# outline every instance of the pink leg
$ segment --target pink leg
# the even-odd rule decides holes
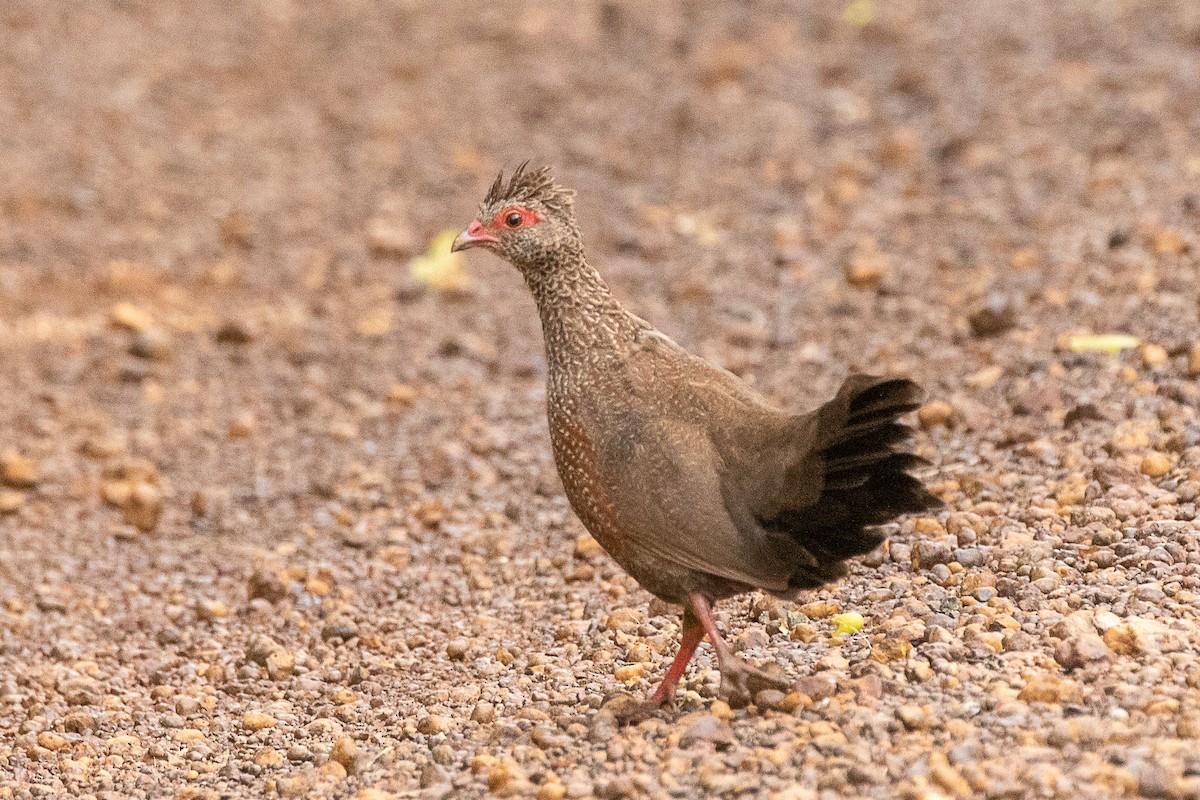
[[[679,681],[699,644],[705,636],[705,631],[703,627],[694,617],[689,610],[685,612],[684,617],[680,648],[661,683],[647,701],[651,706],[661,706],[672,696]]]
[[[741,704],[750,702],[756,692],[764,688],[788,689],[790,685],[786,679],[753,667],[734,654],[717,629],[710,600],[698,593],[693,593],[689,598],[691,608],[702,629],[708,636],[716,651],[719,670],[722,676],[722,694],[727,696],[734,702]]]

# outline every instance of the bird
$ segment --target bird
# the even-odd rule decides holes
[[[786,601],[845,576],[848,560],[876,549],[886,538],[880,527],[902,515],[927,511],[942,505],[914,473],[931,465],[911,451],[912,430],[899,417],[920,407],[924,393],[911,379],[850,375],[833,398],[807,414],[778,408],[738,377],[693,354],[623,306],[588,259],[575,214],[575,193],[557,184],[549,166],[531,169],[526,161],[506,181],[501,170],[480,205],[477,216],[453,241],[451,250],[484,249],[515,265],[534,297],[542,326],[547,370],[547,416],[554,461],[572,509],[602,548],[651,595],[684,608],[679,649],[657,688],[644,700],[622,706],[625,718],[644,717],[668,702],[703,638],[711,640],[721,677],[720,696],[746,701],[764,688],[788,689],[791,684],[779,674],[755,667],[736,655],[720,633],[714,615],[715,603],[757,589]]]

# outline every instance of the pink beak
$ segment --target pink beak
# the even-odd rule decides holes
[[[498,238],[487,232],[482,224],[477,220],[471,222],[466,229],[458,234],[451,247],[451,251],[454,252],[498,242]]]

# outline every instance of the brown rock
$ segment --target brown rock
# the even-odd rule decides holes
[[[912,731],[929,729],[934,722],[928,711],[916,705],[902,705],[895,710],[896,717],[907,730]]]
[[[863,238],[850,256],[845,268],[845,276],[848,283],[852,286],[863,289],[871,289],[879,286],[888,273],[889,268],[887,256],[880,252],[875,241],[869,238]]]
[[[762,709],[783,710],[788,696],[782,691],[775,689],[765,689],[760,691],[755,695],[754,700],[755,705]]]
[[[354,796],[353,800],[397,800],[397,796],[395,793],[369,787],[361,790]],[[421,788],[430,788],[423,784]],[[437,765],[428,765],[432,767]],[[422,777],[425,775],[423,771]]]
[[[157,361],[166,361],[170,359],[172,351],[170,336],[162,329],[154,326],[135,332],[130,348],[130,353],[140,358]]]
[[[281,797],[290,798],[301,798],[308,797],[314,781],[315,775],[311,770],[305,770],[292,777],[279,779],[276,785],[276,790]]]
[[[483,724],[487,724],[493,722],[496,716],[495,706],[489,702],[483,701],[476,704],[472,711],[471,718],[474,721]]]
[[[406,384],[397,383],[392,385],[389,389],[387,397],[387,401],[395,406],[404,407],[410,407],[414,404],[417,394],[416,389],[410,385]]]
[[[275,718],[265,713],[253,711],[249,711],[243,714],[241,722],[243,728],[250,731],[257,731],[269,728],[273,728],[277,724]]]
[[[420,719],[417,724],[417,728],[418,732],[424,735],[431,735],[450,732],[454,727],[454,723],[451,718],[439,715],[429,715]]]
[[[1072,506],[1083,505],[1086,499],[1087,477],[1080,473],[1073,473],[1061,482],[1056,489],[1055,498],[1061,506]]]
[[[942,426],[948,427],[951,423],[953,416],[953,408],[948,402],[936,400],[925,404],[917,412],[919,424],[926,429]]]
[[[344,767],[347,774],[355,774],[360,758],[360,752],[353,739],[348,736],[342,736],[336,742],[329,755],[330,760],[340,764]]]
[[[265,667],[268,657],[272,654],[280,650],[281,646],[273,639],[265,634],[260,633],[253,636],[247,644],[245,658],[246,662],[258,664]]]
[[[899,128],[890,132],[880,145],[878,153],[879,162],[884,166],[892,168],[906,166],[912,163],[920,153],[920,142],[916,132],[908,128]]]
[[[389,258],[404,257],[411,255],[417,251],[417,240],[411,228],[403,224],[384,217],[376,217],[369,221],[367,230],[369,246],[373,254],[379,257]]]
[[[575,557],[589,560],[594,558],[603,557],[605,553],[603,549],[597,541],[590,534],[583,534],[578,537],[574,552]]]
[[[254,333],[250,326],[241,321],[228,321],[219,328],[215,335],[215,340],[221,344],[245,345],[252,342],[255,337]]]
[[[117,302],[110,311],[110,322],[113,327],[131,331],[141,331],[150,328],[153,324],[153,319],[147,311],[129,302]]]
[[[243,212],[235,210],[230,212],[220,219],[218,226],[222,243],[226,248],[247,250],[253,247],[253,223],[250,217]]]
[[[725,747],[733,745],[736,741],[732,728],[727,724],[711,714],[699,712],[687,716],[680,720],[680,726],[684,728],[679,741],[679,747],[687,747],[697,742],[711,742],[719,747]]]
[[[798,607],[798,611],[811,619],[825,619],[841,612],[841,604],[836,601],[825,601],[821,600],[804,604]]]
[[[519,766],[515,762],[503,761],[490,768],[487,777],[487,784],[490,792],[497,796],[504,797],[522,794],[528,787],[528,782]]]
[[[1117,655],[1138,655],[1157,652],[1161,649],[1162,627],[1160,623],[1137,618],[1130,618],[1104,631],[1103,642]]]
[[[163,500],[161,492],[155,485],[148,483],[137,483],[132,486],[126,503],[123,507],[123,514],[125,522],[143,532],[152,532],[157,526],[163,510]]]
[[[63,735],[50,731],[42,731],[37,736],[37,742],[39,746],[52,751],[57,751],[69,747],[69,742]]]
[[[818,675],[811,675],[800,678],[795,685],[796,691],[809,697],[816,701],[831,697],[837,693],[837,683],[830,677]]]
[[[14,450],[5,450],[0,455],[0,483],[16,488],[32,488],[38,483],[38,471],[36,466],[31,460]]]
[[[1200,739],[1200,712],[1194,711],[1187,711],[1178,716],[1176,723],[1176,734],[1179,738],[1188,739]]]
[[[1171,470],[1171,460],[1165,455],[1158,452],[1151,452],[1144,456],[1140,465],[1140,470],[1142,474],[1152,478],[1157,478],[1165,475]]]
[[[1082,694],[1079,685],[1074,681],[1054,675],[1039,675],[1030,679],[1021,689],[1017,698],[1026,702],[1038,702],[1062,704],[1076,702],[1081,698]]]
[[[295,669],[295,658],[292,653],[284,649],[280,649],[267,656],[265,665],[270,679],[274,681],[281,681],[291,676]]]
[[[1190,251],[1190,246],[1187,241],[1179,231],[1173,228],[1164,227],[1154,230],[1151,236],[1151,244],[1153,251],[1156,255],[1183,255]]]
[[[25,495],[20,492],[8,490],[0,490],[0,515],[13,514],[20,510],[24,504],[25,500]]]
[[[248,582],[248,593],[249,599],[264,599],[272,603],[278,602],[286,598],[289,594],[287,586],[278,573],[261,570],[256,570],[251,576]]]
[[[977,338],[983,338],[996,336],[1014,327],[1016,323],[1016,314],[1006,297],[996,296],[988,299],[985,304],[971,313],[967,318],[973,335]]]
[[[1010,267],[1016,271],[1028,271],[1039,268],[1041,262],[1041,254],[1034,248],[1023,248],[1013,253],[1010,262]]]
[[[277,766],[283,762],[283,755],[277,750],[271,747],[261,747],[255,752],[254,759],[254,763],[260,766],[268,767]]]
[[[1084,667],[1091,663],[1106,660],[1109,656],[1109,650],[1101,638],[1093,634],[1084,634],[1070,637],[1061,641],[1055,646],[1054,653],[1055,660],[1066,669],[1076,669]]]
[[[1161,366],[1167,363],[1170,357],[1168,351],[1160,345],[1151,343],[1146,343],[1141,350],[1141,355],[1144,365],[1149,368],[1153,368]]]
[[[952,558],[952,552],[948,544],[938,541],[925,539],[915,542],[912,551],[912,564],[915,569],[928,569],[935,565],[948,563]]]

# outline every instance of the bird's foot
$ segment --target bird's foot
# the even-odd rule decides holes
[[[636,724],[650,718],[663,707],[664,702],[653,697],[646,700],[623,694],[619,694],[606,701],[601,708],[602,713],[606,712],[612,715],[619,725]]]
[[[721,677],[720,695],[734,708],[740,708],[750,704],[758,693],[766,689],[776,689],[786,692],[792,688],[792,682],[782,673],[782,669],[774,665],[766,670],[755,667],[738,657],[731,654],[719,666]]]

